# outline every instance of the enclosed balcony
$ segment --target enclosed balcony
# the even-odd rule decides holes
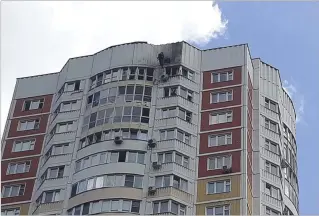
[[[177,128],[177,127],[187,132],[192,134],[196,134],[197,132],[197,126],[178,117],[170,117],[172,118],[168,118],[156,119],[155,121],[154,128],[155,126],[158,129],[164,128],[163,129],[170,127],[173,128]]]
[[[166,151],[175,150],[182,153],[186,155],[191,155],[195,156],[196,154],[196,148],[181,141],[177,139],[170,139],[168,140],[158,141],[155,146],[154,150]]]
[[[186,192],[173,187],[164,187],[160,188],[157,188],[155,193],[148,196],[161,199],[168,199],[172,197],[176,198],[177,200],[181,200],[188,203],[192,204],[194,199],[194,196]]]
[[[194,179],[195,177],[195,171],[181,165],[176,163],[165,163],[161,164],[157,167],[152,166],[151,171],[152,174],[161,175],[170,174],[175,173],[181,177],[188,178],[186,179],[190,178]]]
[[[263,178],[264,178],[270,183],[274,185],[279,188],[283,187],[282,186],[282,182],[280,177],[269,172],[265,170],[262,170],[262,174]]]
[[[282,164],[281,163],[281,160],[279,155],[274,153],[275,152],[272,152],[268,150],[263,147],[261,149],[262,157],[263,157],[269,161],[270,161],[277,164],[278,165]]]
[[[187,107],[187,109],[193,112],[198,112],[198,104],[191,102],[193,101],[177,95],[175,96],[165,97],[161,97],[157,99],[157,106],[160,107],[174,106]]]
[[[262,199],[263,201],[266,205],[271,207],[277,210],[278,211],[282,211],[282,200],[280,200],[265,193],[263,193]]]

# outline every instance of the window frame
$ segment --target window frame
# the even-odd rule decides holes
[[[34,150],[36,140],[34,137],[33,139],[17,140],[14,141],[11,152],[18,152],[30,151]],[[29,145],[29,150],[25,150],[23,151],[23,144],[26,143]],[[17,144],[21,144],[21,148],[20,148],[21,150],[20,151],[16,151],[17,145]]]
[[[38,199],[40,199],[40,202],[41,204],[52,203],[61,201],[61,189],[56,189],[58,190],[53,190],[43,191],[43,192]],[[51,201],[47,202],[46,203],[46,198],[48,193],[52,193],[52,196]]]
[[[65,165],[61,165],[63,166],[56,166],[47,168],[47,169],[44,174],[46,174],[45,177],[46,177],[45,180],[51,179],[55,179],[62,178],[64,177],[65,169]],[[55,171],[57,168],[56,175],[52,177],[51,175],[51,171],[52,173],[54,169]],[[62,171],[62,176],[58,176],[61,174],[61,169]]]
[[[211,75],[211,83],[218,83],[232,81],[234,80],[234,72],[232,69],[231,71],[217,72],[212,72]],[[223,81],[221,81],[221,74],[227,74],[227,80]],[[217,75],[218,77],[218,81],[214,81],[214,75]]]
[[[25,131],[38,130],[40,127],[40,118],[36,118],[38,119],[29,119],[19,120],[17,128],[17,131]],[[34,122],[34,124],[33,128],[29,129],[28,128],[28,123],[31,124],[31,122]],[[21,129],[23,123],[26,123],[25,129]]]
[[[226,132],[228,133],[212,134],[208,135],[208,147],[214,147],[223,146],[232,145],[232,140],[233,142],[232,136],[232,132]],[[225,141],[224,144],[219,144],[219,137],[222,137],[223,136]],[[212,143],[212,139],[215,139],[216,144],[214,144]],[[229,141],[230,139],[230,143]]]
[[[205,211],[205,215],[216,215],[216,208],[218,208],[222,207],[223,209],[223,215],[231,215],[231,205],[229,204],[225,204],[227,205],[210,206],[206,206]],[[208,214],[208,209],[212,209],[213,213],[214,214]],[[228,214],[225,214],[225,211],[228,211]]]
[[[40,98],[38,99],[32,99],[26,100],[23,102],[22,111],[27,111],[34,110],[43,109],[44,104],[45,100],[45,98]],[[32,108],[32,103],[36,103],[37,102],[39,103],[37,107],[38,108]],[[29,109],[26,109],[26,103],[27,103],[30,102]]]
[[[175,140],[177,140],[184,143],[188,145],[190,145],[191,141],[191,137],[192,135],[180,129],[176,128],[170,128],[168,129],[164,129],[159,131],[160,135],[160,141]],[[168,137],[169,132],[172,132],[173,130],[173,136],[172,138]],[[180,140],[178,134],[181,133],[183,137],[182,140]],[[164,134],[164,138],[163,136]]]
[[[230,193],[231,191],[231,179],[224,179],[226,180],[211,181],[206,183],[206,194],[209,195],[225,193]],[[221,192],[217,192],[217,183],[223,183],[223,191]],[[211,192],[209,190],[209,185],[212,184],[213,184],[214,190],[215,191]],[[227,187],[229,187],[229,191],[227,191]]]
[[[234,97],[233,93],[234,94],[233,90],[226,90],[224,91],[220,91],[210,92],[210,104],[214,104],[228,102],[233,101]],[[221,102],[220,96],[222,94],[226,94],[226,100],[222,101]],[[213,100],[215,94],[217,99],[215,103]]]
[[[2,188],[2,198],[6,198],[13,197],[23,196],[25,194],[26,184],[27,183],[22,183],[24,184],[11,184],[3,185]],[[12,193],[13,186],[14,187],[19,187],[17,191],[17,195],[13,196]],[[5,192],[5,188],[9,188],[9,194],[8,196],[4,196]],[[20,192],[22,193],[20,196]]]
[[[275,133],[279,133],[279,124],[276,122],[269,119],[265,117],[265,123],[264,127],[269,130]],[[274,125],[275,126],[275,130],[272,129],[271,125]]]
[[[31,164],[31,160],[26,160],[28,161],[18,162],[12,162],[8,163],[6,174],[7,175],[21,174],[30,172]],[[17,172],[18,166],[18,165],[22,164],[23,164],[23,172]],[[10,173],[11,165],[12,165],[16,166],[14,168],[14,172],[12,173]]]
[[[265,98],[265,102],[264,106],[268,109],[276,113],[278,113],[278,103],[277,103],[274,101],[266,97]],[[274,106],[275,109],[274,110],[272,106]]]
[[[216,156],[212,156],[207,158],[207,170],[218,170],[223,169],[223,166],[228,166],[226,167],[231,168],[232,166],[232,155],[230,154],[225,154],[227,155]],[[218,158],[222,158],[222,164],[221,168],[218,168]],[[212,160],[212,159],[216,160],[214,162],[214,166],[215,164],[214,168],[210,168],[210,160]],[[225,163],[227,157],[229,157],[229,166],[226,164]]]
[[[231,110],[227,110],[229,111],[214,112],[210,113],[209,124],[210,125],[215,125],[220,124],[229,123],[233,122],[233,111]],[[220,118],[222,117],[219,117],[223,115],[225,115],[226,122],[225,120],[225,122],[221,122]],[[216,123],[214,123],[214,119],[213,119],[214,117],[212,116],[217,116],[215,117],[216,119]],[[228,119],[230,118],[231,120]]]
[[[76,121],[68,121],[66,122],[60,122],[56,124],[54,133],[57,134],[58,134],[66,133],[71,132],[75,130],[72,130],[74,125],[76,124]],[[61,132],[62,131],[59,131],[62,125],[63,126],[66,125],[66,130]]]
[[[152,201],[152,214],[156,215],[157,214],[170,213],[175,214],[172,209],[172,203],[176,204],[178,208],[177,209],[177,215],[182,215],[180,214],[181,208],[183,208],[184,214],[185,215],[186,215],[187,209],[186,210],[186,205],[184,205],[174,200],[170,199],[166,199],[164,200],[158,200]],[[167,203],[167,211],[162,211],[161,206],[163,203]],[[155,212],[155,205],[157,205],[157,209]]]
[[[79,101],[77,100],[72,100],[70,101],[64,101],[60,103],[59,109],[59,113],[69,112],[72,111],[79,110],[80,108]],[[66,106],[69,105],[70,107],[70,109],[66,109],[62,107]]]
[[[186,168],[189,168],[190,158],[190,157],[183,154],[179,152],[175,151],[168,151],[164,152],[158,152],[157,154],[158,158],[158,162],[161,164],[169,163],[173,163],[177,164]],[[182,158],[181,164],[176,161],[176,155],[180,155]],[[166,158],[168,154],[171,154],[172,160],[167,162],[166,159]],[[187,165],[189,166],[185,166],[185,160],[187,161]],[[160,160],[161,159],[163,160]]]
[[[12,215],[7,213],[9,212],[13,212],[12,216],[13,215],[20,215],[20,211],[21,211],[20,207],[14,207],[16,208],[1,209],[1,215]]]

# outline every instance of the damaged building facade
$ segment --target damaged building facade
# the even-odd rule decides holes
[[[69,59],[60,72],[17,79],[2,142],[2,215],[45,215],[56,214],[60,215],[117,214],[129,213],[145,215],[162,214],[189,215],[254,215],[265,214],[298,215],[298,197],[296,129],[296,113],[291,99],[283,89],[279,70],[257,58],[252,58],[247,44],[201,50],[184,42],[160,45],[153,45],[142,41],[110,47],[93,55]]]

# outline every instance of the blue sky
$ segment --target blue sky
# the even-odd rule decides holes
[[[318,158],[319,150],[318,140],[313,136],[318,132],[318,102],[319,44],[319,2],[310,2],[306,3],[296,2],[283,2],[279,3],[269,2],[219,2],[219,6],[223,14],[228,21],[227,32],[222,38],[212,40],[204,47],[212,47],[225,46],[235,44],[248,43],[253,57],[259,57],[264,61],[272,65],[280,70],[282,81],[287,80],[291,86],[295,89],[295,94],[294,102],[300,106],[300,101],[303,96],[304,100],[304,110],[302,114],[301,120],[297,125],[298,165],[299,186],[300,194],[299,198],[300,204],[300,214],[319,214],[319,174],[318,170],[319,160]]]

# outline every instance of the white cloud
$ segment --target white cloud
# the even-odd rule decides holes
[[[284,80],[283,85],[284,90],[286,91],[288,95],[292,98],[293,96],[297,91],[295,86],[291,84],[288,84],[290,83],[286,80]]]
[[[304,95],[299,91],[295,85],[293,79],[290,83],[286,80],[284,80],[283,83],[283,87],[284,89],[291,98],[293,101],[296,113],[296,122],[298,123],[302,122],[306,123],[303,118],[304,112],[305,102]]]
[[[139,2],[131,1],[127,2],[123,1],[110,2],[112,1],[68,2],[63,1],[57,2],[34,2],[6,1],[1,4],[1,37],[1,101],[1,135],[3,129],[17,77],[27,76],[60,71],[65,62],[71,57],[91,54],[112,45],[135,41],[146,41],[157,44],[173,42],[183,40],[203,45],[213,38],[223,35],[226,29],[227,21],[222,18],[222,14],[217,4],[209,1],[143,1]]]

